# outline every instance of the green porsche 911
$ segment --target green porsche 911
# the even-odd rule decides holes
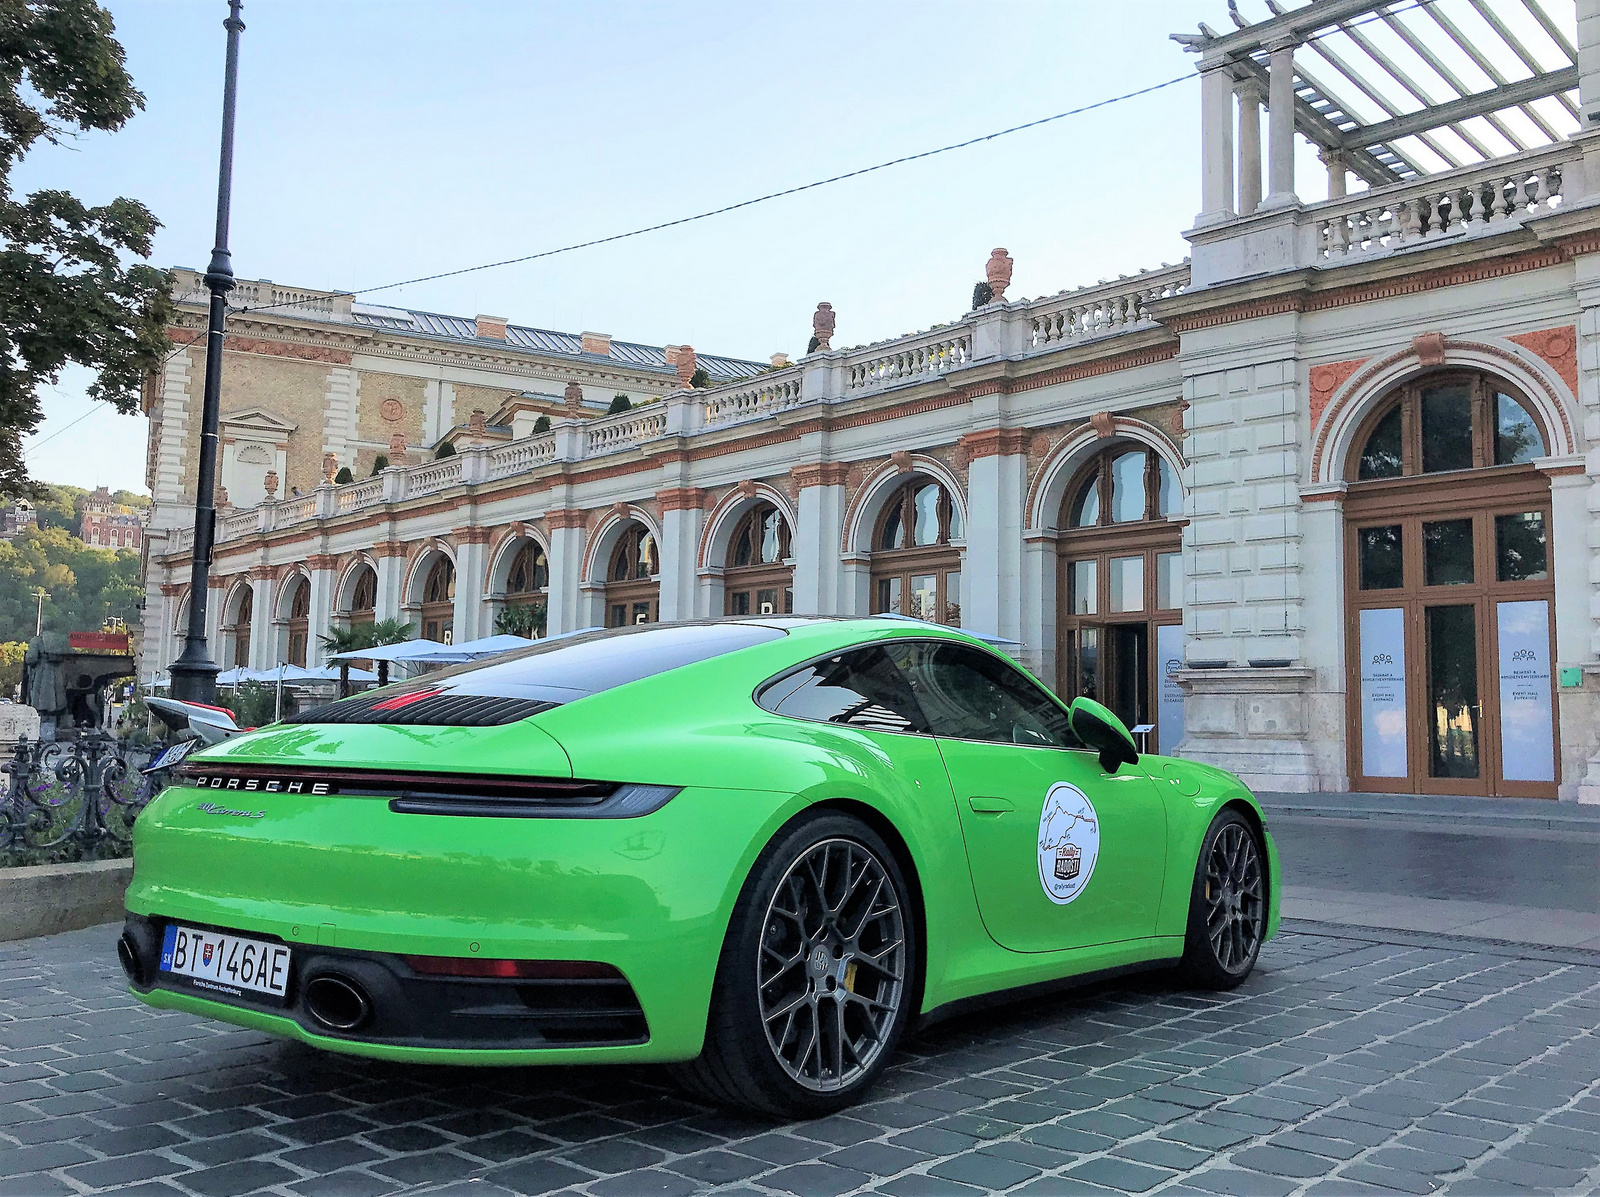
[[[417,1063],[486,1064],[675,1061],[689,1084],[714,1099],[784,1114],[820,1114],[856,1101],[882,1071],[908,1024],[940,1018],[997,994],[1138,968],[1178,966],[1194,985],[1228,988],[1247,977],[1278,922],[1278,857],[1255,798],[1233,775],[1194,762],[1141,755],[1115,715],[1087,698],[1065,705],[1009,659],[962,631],[904,620],[783,617],[662,624],[568,636],[316,708],[194,755],[135,824],[135,870],[119,957],[141,999],[345,1052]]]

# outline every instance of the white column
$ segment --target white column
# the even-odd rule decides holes
[[[1262,172],[1260,119],[1263,96],[1260,82],[1253,77],[1239,83],[1237,90],[1238,108],[1238,210],[1240,215],[1248,215],[1257,210],[1262,198]]]
[[[315,668],[324,665],[329,648],[322,638],[331,633],[333,625],[334,593],[336,585],[335,558],[325,555],[318,555],[307,560],[310,571],[310,590],[307,623],[307,667]]]
[[[1319,155],[1320,160],[1326,165],[1328,173],[1328,194],[1330,199],[1343,198],[1347,195],[1348,175],[1348,167],[1344,151],[1335,149],[1325,149]]]
[[[1294,190],[1294,46],[1292,42],[1272,45],[1269,69],[1268,175],[1268,193],[1261,206],[1268,208],[1292,205],[1299,202]]]
[[[1583,132],[1600,131],[1600,0],[1577,0],[1576,6],[1578,43],[1577,62],[1579,73],[1579,100]]]
[[[1233,79],[1226,67],[1219,65],[1202,72],[1201,118],[1202,162],[1202,209],[1196,218],[1196,226],[1221,223],[1234,217]]]
[[[971,459],[968,478],[966,545],[962,571],[961,622],[966,629],[1028,641],[1022,623],[1022,539],[1023,507],[1026,500],[1026,458],[1024,454],[991,453]],[[1030,651],[1039,646],[1030,643]]]
[[[585,541],[584,513],[576,510],[561,510],[548,513],[549,545],[549,571],[547,625],[547,636],[574,631],[590,624],[581,609],[580,594],[582,559]]]
[[[1058,601],[1059,570],[1055,533],[1038,530],[1027,535],[1022,547],[1022,630],[1019,638],[1027,644],[1026,663],[1046,685],[1055,690],[1058,685],[1060,664],[1058,660]],[[1075,695],[1061,694],[1069,700]]]
[[[796,468],[795,477],[800,487],[792,550],[794,554],[794,605],[796,614],[836,614],[853,612],[856,605],[842,606],[843,593],[840,549],[846,500],[844,483],[846,470],[839,462]]]
[[[660,494],[661,530],[659,590],[659,618],[663,621],[690,619],[696,617],[696,563],[705,516],[703,508],[704,492],[691,488],[683,488]]]
[[[251,571],[252,609],[249,669],[264,669],[278,663],[273,606],[276,594],[276,583],[270,573]]]
[[[461,643],[492,634],[493,628],[485,624],[486,606],[483,595],[486,577],[487,530],[471,528],[470,535],[457,535],[455,560],[456,576],[453,618],[453,641]]]
[[[406,562],[402,546],[393,543],[389,546],[380,546],[376,564],[376,587],[374,617],[377,622],[402,618],[401,591],[403,585]]]

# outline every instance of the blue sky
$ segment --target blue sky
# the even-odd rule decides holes
[[[1223,0],[1062,0],[1056,3],[570,3],[254,0],[245,6],[232,237],[237,274],[314,287],[359,288],[623,231],[984,133],[1193,71],[1167,33],[1227,21]],[[815,303],[828,299],[839,313],[835,346],[881,339],[950,319],[966,309],[991,247],[1006,246],[1017,262],[1011,297],[1034,296],[1183,258],[1182,232],[1198,208],[1198,84],[1191,79],[1154,95],[949,154],[673,230],[553,259],[385,292],[372,300],[470,315],[484,311],[524,323],[751,357],[803,352]],[[220,0],[113,0],[109,5],[147,108],[123,131],[33,153],[16,175],[19,190],[63,185],[91,202],[127,194],[148,204],[163,222],[154,262],[204,268],[212,235],[225,6]],[[45,393],[46,421],[27,460],[43,480],[142,489],[145,421],[102,411],[52,437],[89,408],[81,370]]]

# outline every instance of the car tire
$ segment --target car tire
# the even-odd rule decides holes
[[[736,904],[718,966],[702,1055],[678,1071],[689,1088],[719,1104],[786,1117],[817,1117],[848,1107],[870,1088],[886,1066],[909,1019],[917,993],[918,925],[910,889],[891,849],[865,822],[844,814],[804,815],[781,830],[757,859]]]
[[[1193,883],[1184,952],[1179,969],[1187,981],[1199,987],[1216,990],[1231,989],[1246,980],[1256,963],[1266,928],[1268,883],[1265,853],[1257,830],[1236,808],[1226,808],[1215,817],[1203,840]]]

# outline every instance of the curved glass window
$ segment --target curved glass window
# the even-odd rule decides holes
[[[658,572],[656,543],[652,534],[641,525],[636,525],[623,535],[613,553],[609,578],[614,581],[645,580]]]
[[[506,590],[508,594],[523,594],[543,591],[548,586],[548,566],[546,557],[541,547],[535,542],[527,542],[518,550],[509,570]]]
[[[1117,455],[1111,462],[1111,521],[1115,523],[1137,522],[1146,518],[1147,502],[1145,483],[1146,456],[1144,452],[1132,451]]]
[[[932,545],[940,542],[940,525],[939,512],[941,492],[938,486],[930,484],[920,488],[915,492],[913,503],[915,516],[914,541],[918,546]]]
[[[1375,425],[1362,449],[1359,462],[1358,479],[1363,480],[1397,477],[1403,474],[1402,409],[1398,404]]]
[[[376,573],[369,567],[363,567],[356,581],[350,605],[351,612],[369,612],[375,609],[376,593]]]
[[[1099,478],[1097,473],[1092,475],[1082,486],[1074,505],[1070,525],[1076,527],[1089,527],[1098,525],[1100,508],[1099,499]]]
[[[1376,410],[1381,414],[1367,424],[1367,431],[1348,467],[1356,482],[1529,464],[1550,453],[1549,440],[1531,405],[1494,377],[1478,371],[1442,371],[1397,387]]]
[[[440,557],[430,569],[424,587],[423,602],[427,604],[449,602],[453,601],[455,589],[455,571],[452,563],[448,558]]]
[[[1176,472],[1164,458],[1157,456],[1158,480],[1157,514],[1164,517],[1182,515],[1182,502],[1181,489]]]
[[[1524,464],[1545,455],[1546,447],[1538,425],[1521,402],[1507,394],[1497,393],[1495,397],[1496,412],[1495,464]]]

